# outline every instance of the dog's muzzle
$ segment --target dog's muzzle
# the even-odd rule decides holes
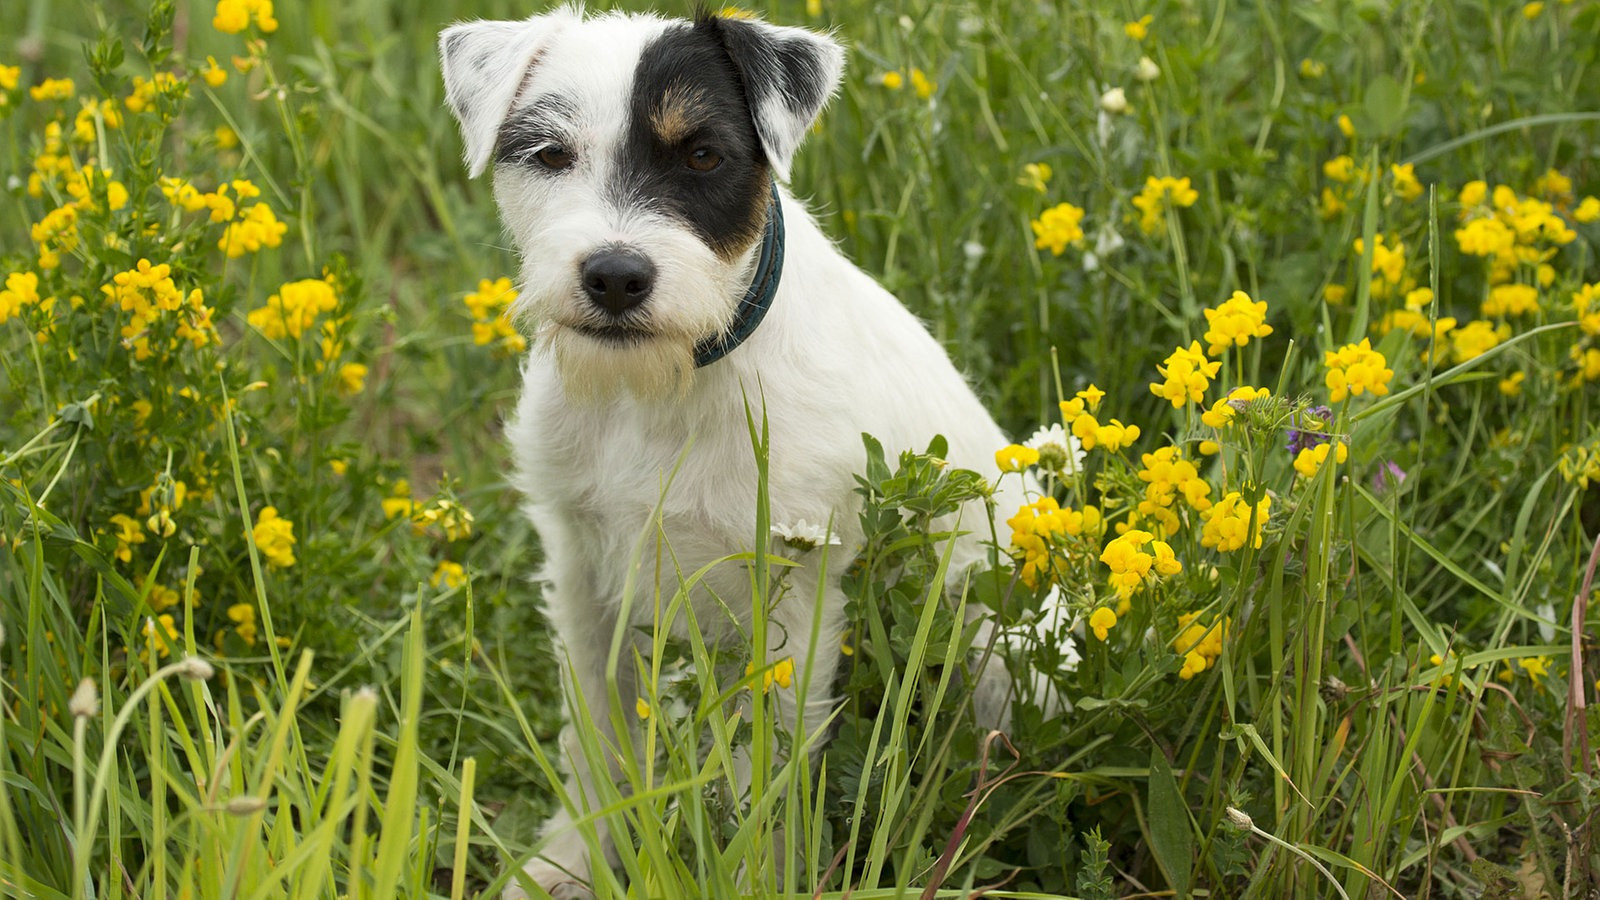
[[[580,265],[580,280],[584,291],[592,303],[613,317],[619,316],[643,303],[652,292],[656,268],[650,260],[640,253],[629,248],[620,246],[609,246],[597,250]]]

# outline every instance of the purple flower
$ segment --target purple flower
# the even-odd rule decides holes
[[[1311,448],[1328,442],[1330,435],[1326,430],[1332,414],[1329,406],[1317,405],[1296,413],[1292,416],[1287,449],[1291,456],[1297,456],[1301,450]]]
[[[1381,493],[1390,488],[1401,484],[1407,479],[1407,474],[1395,461],[1389,460],[1384,462],[1372,476],[1372,487],[1375,492]]]

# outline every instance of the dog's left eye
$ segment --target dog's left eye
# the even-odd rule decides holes
[[[572,154],[568,149],[559,145],[549,145],[538,150],[535,155],[540,164],[551,170],[563,170],[572,164]]]
[[[723,158],[717,151],[702,147],[694,150],[687,156],[687,165],[692,169],[702,172],[708,172],[715,169],[722,164]]]

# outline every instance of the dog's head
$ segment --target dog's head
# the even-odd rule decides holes
[[[795,150],[838,84],[844,57],[838,43],[815,33],[742,18],[699,17],[693,22],[612,13],[588,19],[571,7],[520,21],[479,21],[455,25],[441,33],[440,46],[447,99],[461,126],[469,172],[475,177],[493,163],[495,195],[504,221],[522,256],[522,310],[536,320],[570,394],[605,396],[622,387],[645,396],[683,389],[693,373],[695,344],[728,329],[752,275],[772,201],[772,178],[786,179]]]

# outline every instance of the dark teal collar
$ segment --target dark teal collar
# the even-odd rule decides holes
[[[719,360],[741,344],[755,331],[769,309],[778,288],[783,265],[785,233],[777,182],[771,182],[771,200],[756,272],[739,305],[735,319],[724,332],[702,340],[695,347],[695,367],[704,367]]]

